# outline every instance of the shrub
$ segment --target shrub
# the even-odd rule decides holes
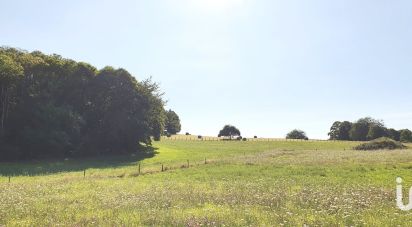
[[[246,141],[247,141],[247,138],[244,138],[241,140]]]
[[[191,134],[188,132],[185,133],[186,137],[187,136]]]
[[[242,137],[240,136],[239,135],[236,139],[240,141],[241,139],[242,141]]]
[[[202,139],[202,136],[200,135],[198,135],[198,139]]]
[[[255,136],[253,137],[256,139],[259,137]]]
[[[382,137],[359,145],[353,148],[356,150],[381,150],[388,149],[386,150],[403,149],[407,147],[401,143],[386,137]]]

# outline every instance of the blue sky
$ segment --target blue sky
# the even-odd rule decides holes
[[[370,116],[384,120],[387,126],[398,128],[412,128],[412,63],[412,1],[350,0],[299,0],[154,0],[82,1],[78,0],[48,1],[0,0],[0,45],[17,47],[31,51],[40,50],[46,53],[57,53],[65,57],[90,63],[100,68],[107,65],[125,68],[139,80],[152,76],[154,80],[161,83],[168,105],[180,115],[184,132],[205,135],[216,135],[223,125],[229,123],[238,127],[244,136],[282,137],[289,131],[295,128],[305,130],[310,138],[325,138],[334,120],[355,120],[361,117]]]

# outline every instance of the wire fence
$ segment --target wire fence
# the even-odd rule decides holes
[[[114,178],[137,177],[150,174],[153,174],[170,171],[181,169],[185,169],[197,167],[204,165],[216,163],[218,160],[206,158],[202,159],[190,160],[188,159],[170,163],[166,162],[162,162],[149,164],[138,163],[134,166],[134,170],[128,168],[127,172],[109,173],[100,172],[100,171],[93,168],[87,168],[80,171],[75,171],[71,173],[71,177],[75,177],[77,179],[91,179]],[[34,174],[35,175],[25,174],[8,174],[6,175],[0,175],[0,183],[10,183],[15,182],[15,179],[21,177],[45,177],[50,174],[44,174],[40,175]]]
[[[151,174],[169,171],[172,170],[188,168],[209,164],[215,163],[217,160],[210,158],[205,157],[204,159],[194,160],[180,160],[182,161],[167,163],[169,162],[163,162],[148,164],[137,163],[134,170],[130,171],[130,170],[125,173],[114,175],[110,174],[106,175],[107,174],[100,175],[98,170],[90,169],[87,168],[80,172],[79,173],[78,177],[86,179],[89,177],[96,177],[100,178],[104,177],[111,178],[115,177],[119,178],[128,177],[136,177],[148,174]],[[202,137],[187,135],[189,136],[181,135],[177,135],[173,136],[162,136],[161,140],[178,141],[228,141],[226,142],[235,141],[244,142],[248,141],[265,142],[286,141],[309,142],[337,142],[340,140],[330,140],[312,139],[308,140],[298,139],[272,138],[244,138],[247,140],[245,141],[235,139],[231,139],[220,137],[210,137],[208,136]],[[13,175],[15,174],[10,175],[6,175],[0,176],[0,177],[6,180],[0,180],[0,182],[6,182],[10,183],[13,182],[13,178],[21,176],[30,176],[30,174],[26,175],[19,174]],[[365,142],[363,141],[349,141],[352,142]],[[31,176],[40,176],[35,174]]]
[[[240,138],[242,139],[232,138],[232,139],[220,137],[202,136],[199,137],[195,136],[187,135],[189,136],[182,135],[179,135],[175,136],[163,136],[160,138],[164,140],[185,141],[260,141],[264,142],[264,141],[268,142],[275,141],[290,141],[311,142],[341,142],[341,140],[311,139],[306,140],[304,139],[296,139],[276,138]],[[363,142],[361,141],[348,141],[351,142]]]

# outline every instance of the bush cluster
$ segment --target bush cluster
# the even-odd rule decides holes
[[[383,137],[376,139],[359,145],[353,148],[356,150],[381,150],[388,149],[386,150],[403,149],[407,147],[403,145],[403,144],[399,142],[386,137]]]

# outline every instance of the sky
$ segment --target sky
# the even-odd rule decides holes
[[[310,0],[98,0],[63,0],[59,1],[41,0],[0,0],[0,45],[15,47],[30,51],[38,50],[50,54],[55,53],[74,60],[87,62],[99,68],[109,65],[126,69],[140,81],[151,76],[155,82],[159,82],[167,101],[167,107],[177,112],[181,119],[183,133],[188,132],[195,135],[216,135],[225,124],[232,124],[239,128],[243,136],[284,137],[286,133],[296,128],[304,130],[310,138],[325,139],[330,127],[335,120],[345,120],[354,121],[361,117],[370,116],[384,121],[386,125],[397,129],[412,128],[412,2],[408,0]]]

